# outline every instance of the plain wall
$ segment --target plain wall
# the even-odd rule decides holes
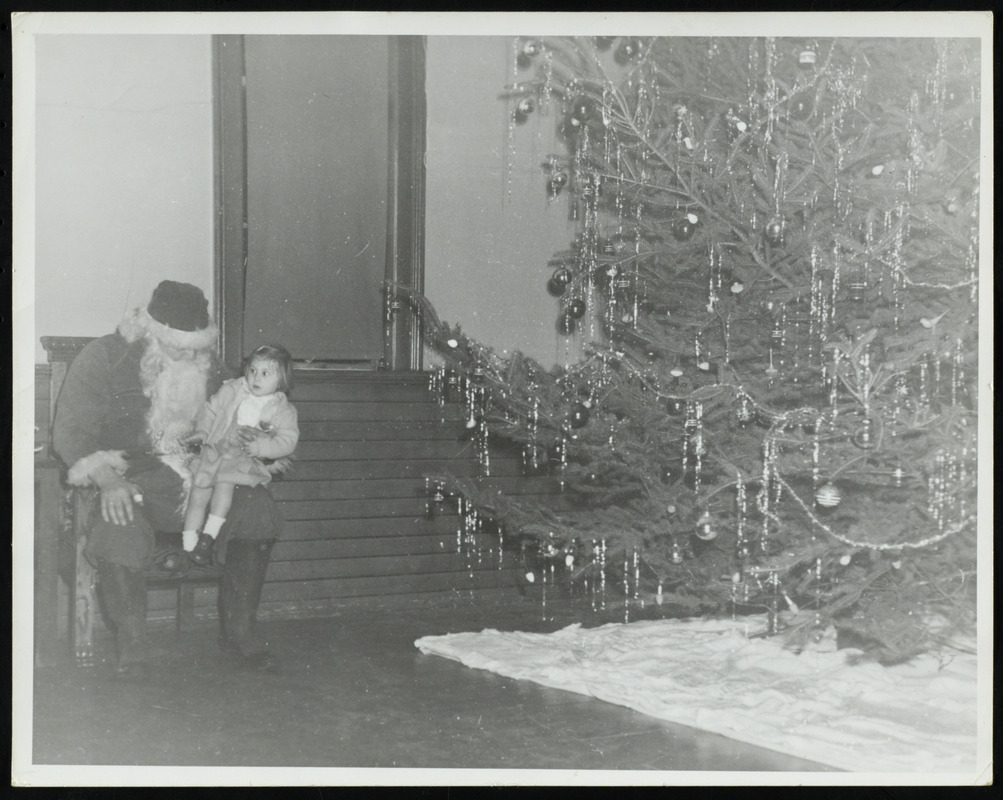
[[[46,360],[36,338],[42,335],[98,336],[112,331],[127,309],[146,302],[158,281],[167,278],[195,283],[211,294],[213,264],[212,94],[210,37],[189,35],[41,35],[36,38],[36,184],[35,267],[36,362]]]
[[[212,300],[213,271],[212,56],[209,35],[83,35],[37,36],[36,81],[36,362],[46,360],[37,338],[42,335],[98,336],[111,331],[127,309],[146,302],[156,283],[165,277],[200,284]],[[548,203],[540,164],[554,146],[555,114],[534,113],[525,125],[509,126],[509,106],[499,95],[514,78],[510,37],[428,37],[427,62],[428,119],[425,290],[443,320],[460,324],[466,333],[502,354],[518,349],[548,365],[568,360],[574,341],[556,335],[557,302],[545,291],[550,253],[567,247],[572,236],[565,198]]]
[[[426,293],[443,320],[460,325],[464,332],[499,353],[520,350],[548,366],[566,360],[577,341],[557,335],[558,302],[545,291],[552,269],[546,265],[554,251],[568,248],[574,232],[569,221],[566,197],[548,202],[542,163],[551,152],[556,152],[556,109],[538,109],[521,126],[509,123],[510,104],[499,98],[508,84],[528,78],[529,72],[514,72],[511,37],[428,37],[426,79],[428,102],[427,116]]]

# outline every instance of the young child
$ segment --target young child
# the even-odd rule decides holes
[[[242,377],[228,380],[206,404],[196,424],[196,431],[187,441],[202,441],[202,447],[192,466],[193,476],[183,531],[183,547],[198,565],[212,562],[215,541],[232,503],[235,485],[257,486],[269,483],[277,465],[267,466],[262,459],[283,460],[294,452],[299,436],[296,410],[286,397],[292,382],[292,357],[283,347],[265,345],[254,350],[245,361]],[[200,536],[198,531],[204,520],[205,524]]]

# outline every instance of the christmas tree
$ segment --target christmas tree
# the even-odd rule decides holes
[[[521,448],[526,474],[553,473],[563,489],[560,499],[501,496],[484,481],[437,476],[432,487],[461,498],[462,512],[494,518],[509,541],[527,542],[584,588],[638,601],[653,598],[689,613],[768,612],[769,628],[800,644],[833,624],[882,660],[900,660],[932,646],[945,631],[974,625],[976,566],[976,414],[980,65],[978,40],[579,37],[515,41],[517,83],[505,88],[514,127],[537,115],[551,116],[565,148],[544,162],[540,190],[567,200],[577,232],[567,251],[540,255],[551,274],[545,288],[555,297],[557,335],[580,340],[584,358],[549,370],[519,354],[507,359],[442,321],[422,297],[426,339],[446,360],[432,380],[441,391],[458,387],[489,478],[489,448],[510,442]]]

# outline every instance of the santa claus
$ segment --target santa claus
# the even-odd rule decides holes
[[[116,332],[90,342],[69,367],[58,401],[53,427],[53,447],[68,467],[67,482],[77,486],[96,486],[97,513],[91,514],[86,553],[96,569],[106,614],[116,636],[118,652],[117,675],[125,679],[144,679],[150,674],[144,569],[151,565],[155,531],[180,531],[190,475],[186,443],[203,404],[225,377],[215,356],[218,333],[209,316],[207,299],[197,286],[165,280],[157,286],[148,305],[128,312]],[[271,548],[283,525],[274,502],[266,487],[238,487],[227,522],[217,540],[217,555],[223,566],[219,597],[221,628],[219,644],[239,667],[274,671],[279,663],[256,628],[257,609]]]

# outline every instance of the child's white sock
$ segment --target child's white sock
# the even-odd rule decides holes
[[[198,532],[194,530],[184,530],[182,534],[183,549],[188,552],[191,552],[196,546],[199,536]]]
[[[226,519],[225,517],[221,517],[210,513],[204,526],[203,533],[215,539]]]

